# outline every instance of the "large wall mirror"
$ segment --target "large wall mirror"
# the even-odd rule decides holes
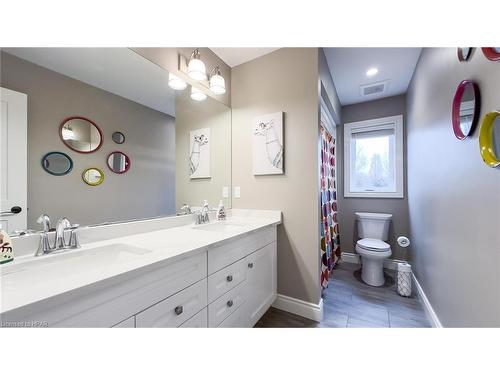
[[[26,173],[28,182],[26,187],[27,207],[19,214],[26,215],[27,228],[9,227],[9,232],[26,229],[41,230],[35,220],[44,212],[56,222],[59,217],[68,217],[72,222],[87,225],[176,215],[184,203],[196,209],[206,199],[211,207],[216,207],[222,198],[227,208],[231,208],[231,109],[209,95],[203,102],[191,99],[191,85],[180,91],[169,88],[169,72],[128,48],[2,48],[0,52],[2,88],[26,94],[29,102],[27,110],[27,137],[19,142],[25,142],[28,148]],[[207,133],[206,143],[199,148],[193,138],[201,132]],[[197,174],[190,173],[190,167],[197,165]]]

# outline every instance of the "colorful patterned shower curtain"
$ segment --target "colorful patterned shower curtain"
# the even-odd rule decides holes
[[[337,218],[337,197],[336,174],[336,139],[329,134],[323,124],[320,128],[321,136],[321,164],[320,173],[321,205],[320,215],[321,239],[321,259],[322,263],[321,276],[321,285],[324,290],[328,285],[329,277],[331,272],[341,255],[339,230]]]

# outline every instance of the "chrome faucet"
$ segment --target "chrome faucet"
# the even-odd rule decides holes
[[[37,223],[42,224],[43,230],[41,233],[40,242],[37,250],[34,256],[38,256],[49,253],[56,250],[80,248],[80,245],[77,231],[79,224],[71,225],[70,220],[65,217],[58,220],[55,232],[55,239],[53,245],[50,244],[49,239],[49,233],[51,230],[50,219],[48,215],[43,214],[38,218]],[[67,245],[65,238],[65,231],[69,229],[70,233],[69,243]]]
[[[185,204],[184,203],[180,209],[180,210],[177,214],[178,216],[183,215],[187,215],[192,214],[192,211],[189,205]]]
[[[209,215],[210,209],[207,200],[204,200],[201,210],[197,211],[196,212],[196,224],[202,224],[209,223],[210,219]]]

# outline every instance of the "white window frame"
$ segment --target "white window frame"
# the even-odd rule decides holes
[[[344,124],[344,197],[377,198],[404,198],[404,146],[403,131],[404,133],[403,115],[387,117],[363,121]],[[351,137],[353,133],[358,132],[363,129],[372,130],[394,129],[395,139],[395,174],[396,192],[375,192],[371,191],[363,192],[354,192],[350,191],[350,187]]]

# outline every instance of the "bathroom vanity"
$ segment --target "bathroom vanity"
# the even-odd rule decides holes
[[[194,226],[193,216],[165,218],[81,229],[82,248],[36,257],[29,254],[16,258],[14,262],[1,268],[1,321],[4,326],[101,327],[252,327],[276,299],[277,275],[277,225],[281,223],[281,211],[229,210],[227,220]]]

